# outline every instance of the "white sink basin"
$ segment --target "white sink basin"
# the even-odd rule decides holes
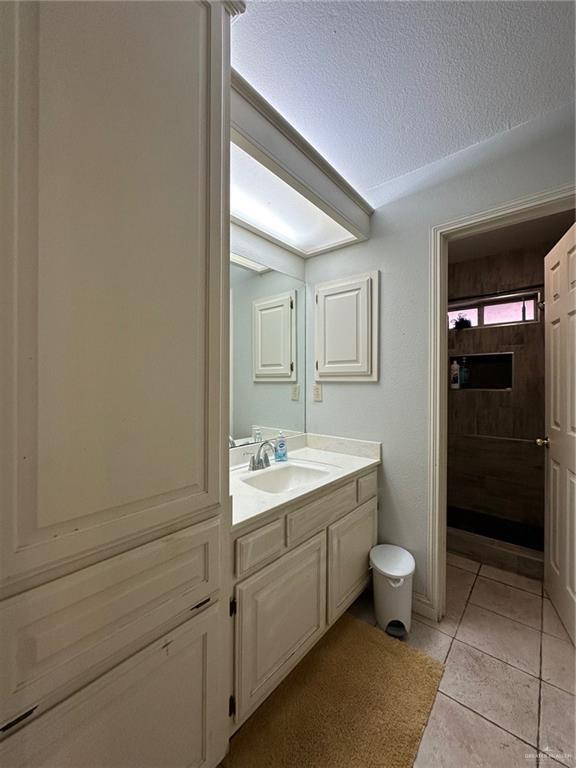
[[[331,469],[318,466],[309,466],[298,463],[287,463],[280,465],[276,465],[266,469],[248,473],[241,477],[242,482],[256,489],[269,493],[281,493],[299,488],[313,482],[324,479],[331,473]]]

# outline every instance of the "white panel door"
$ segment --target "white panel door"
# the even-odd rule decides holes
[[[0,764],[6,768],[211,768],[224,756],[213,726],[217,713],[217,678],[220,665],[219,620],[215,606],[158,640],[108,673],[32,722],[0,744]]]
[[[331,623],[343,613],[364,588],[369,581],[369,552],[377,541],[377,499],[373,498],[350,513],[328,528],[328,622]]]
[[[546,386],[546,423],[548,439],[546,469],[545,556],[545,587],[570,636],[575,640],[576,604],[576,225],[575,224],[545,258]]]
[[[314,644],[326,626],[326,534],[322,532],[251,577],[237,585],[236,648],[236,678],[237,718],[241,721],[257,707]]]
[[[315,298],[316,306],[315,318],[316,326],[316,359],[315,368],[316,380],[375,380],[377,376],[377,353],[378,283],[377,272],[317,285]]]
[[[296,308],[296,292],[293,291],[273,297],[253,301],[253,381],[296,381],[296,326],[295,322]]]
[[[0,4],[3,57],[1,104],[3,135],[0,159],[1,196],[0,343],[2,377],[0,397],[1,545],[0,585],[13,592],[31,576],[38,582],[76,568],[77,564],[161,534],[169,524],[183,526],[219,512],[222,495],[221,465],[222,417],[222,246],[227,220],[223,158],[223,90],[222,8],[204,3],[122,2],[5,3]]]

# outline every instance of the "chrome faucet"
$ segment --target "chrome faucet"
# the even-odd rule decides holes
[[[255,455],[251,457],[249,465],[249,470],[252,471],[263,469],[270,466],[270,462],[265,449],[269,449],[274,456],[275,452],[275,449],[273,444],[268,440],[261,443]]]

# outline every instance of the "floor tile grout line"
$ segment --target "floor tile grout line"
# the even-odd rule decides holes
[[[479,608],[500,617],[513,622],[520,625],[521,627],[526,628],[538,633],[541,633],[541,630],[533,627],[510,617],[511,616],[506,616],[484,606],[482,606],[472,602],[470,602],[471,605]],[[467,601],[466,607],[468,607],[468,603]]]
[[[523,669],[486,651],[480,648],[458,638],[453,638],[458,642],[468,647],[508,666],[517,671],[527,675],[535,680],[539,680],[538,675],[534,674]]]
[[[491,654],[480,648],[459,638],[455,634],[453,639],[457,639],[460,642],[490,657],[507,665],[516,670],[524,673],[535,679],[539,679],[540,669],[538,676],[511,663]],[[471,596],[476,582],[474,580],[471,591],[458,625],[457,632],[465,612],[468,605],[472,605],[493,614],[509,620],[534,631],[542,635],[542,631],[536,629],[516,620],[498,613],[475,603],[471,602]],[[542,638],[540,638],[540,656],[542,652]],[[543,610],[543,598],[541,598],[541,613]],[[452,643],[450,649],[452,648]]]
[[[474,579],[471,585],[463,608],[459,618],[453,635],[446,655],[445,662],[446,663],[450,654],[459,628],[464,615],[477,580],[480,569],[478,569],[478,572],[474,575]],[[440,684],[442,680],[441,677]]]
[[[486,580],[505,585],[511,588],[528,593],[540,598],[544,599],[542,586],[539,593],[524,588],[514,584],[509,583],[481,573],[479,572],[480,577]]]
[[[445,636],[449,638],[453,638],[453,635],[451,635],[447,632],[439,628],[439,623],[427,617],[423,617],[421,614],[415,613],[414,616],[416,621],[434,630],[439,632]]]
[[[504,614],[480,604],[475,602],[470,598],[470,604],[484,609],[490,611],[495,614],[511,620],[517,623],[532,629],[538,632],[541,632],[540,625],[539,627],[535,627],[532,625],[518,619],[512,618],[511,616]],[[540,620],[539,625],[542,624]],[[543,600],[540,598],[541,602]]]
[[[556,684],[549,681],[549,680],[542,678],[542,682],[558,691],[559,691],[574,698],[576,698],[576,689],[574,693],[563,688],[562,688]]]
[[[544,602],[542,598],[540,624],[541,629],[540,636],[540,647],[539,670],[538,697],[537,714],[537,768],[540,768],[540,752],[541,748],[540,739],[540,732],[542,700],[542,669],[543,647],[543,624]]]
[[[518,574],[512,571],[507,571],[512,574],[520,576],[523,578],[531,579],[540,584],[540,589],[539,593],[527,589],[523,587],[506,582],[493,576],[489,576],[481,572],[482,567],[486,565],[490,567],[495,567],[483,562],[478,563],[479,567],[475,572],[452,563],[447,563],[447,565],[481,577],[481,578],[508,586],[548,600],[544,595],[543,580]],[[478,562],[468,558],[473,562],[477,563]]]
[[[538,751],[538,747],[530,742],[505,728],[481,713],[475,710],[474,709],[442,691],[439,691],[442,695],[471,712],[485,721],[516,739],[520,741],[527,746]]]
[[[454,564],[450,563],[447,562],[447,566],[454,568],[456,568],[467,573],[469,573],[472,575],[477,576],[480,570],[476,571],[472,571],[470,570]]]
[[[447,560],[446,565],[454,568],[458,568],[458,569],[476,576],[479,572],[481,564],[478,564],[478,570],[474,571],[471,570],[460,566],[453,563],[449,563]]]
[[[441,693],[457,703],[493,725],[495,727],[518,739],[532,749],[536,749],[536,768],[540,767],[539,748],[539,708],[537,712],[537,725],[536,746],[519,737],[483,715],[448,695],[440,689],[442,678],[441,678],[437,694]],[[456,637],[467,608],[471,604],[471,598],[478,579],[480,576],[481,565],[473,581],[455,630],[451,640],[446,659],[447,663],[455,641],[463,642]],[[513,665],[489,654],[485,654],[491,657],[522,673],[527,674],[534,679],[538,679],[538,708],[540,703],[540,692],[541,680],[535,676],[531,674],[519,669]],[[462,643],[481,653],[485,652],[467,643]],[[541,596],[541,613],[543,610],[543,600]],[[542,642],[540,638],[540,655],[542,651]],[[500,615],[493,611],[489,612]]]
[[[548,636],[546,637],[551,637],[565,643],[571,645],[573,649],[575,647],[572,643],[571,640],[567,640],[563,637],[559,637],[558,635],[555,635],[550,632],[545,632],[547,631],[542,630],[542,634]]]

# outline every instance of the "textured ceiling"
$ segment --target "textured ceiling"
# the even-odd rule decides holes
[[[570,103],[574,98],[574,5],[570,2],[422,2],[338,1],[329,2],[277,0],[270,2],[249,2],[247,11],[235,21],[232,30],[232,61],[235,68],[369,200],[377,195],[378,186]]]

